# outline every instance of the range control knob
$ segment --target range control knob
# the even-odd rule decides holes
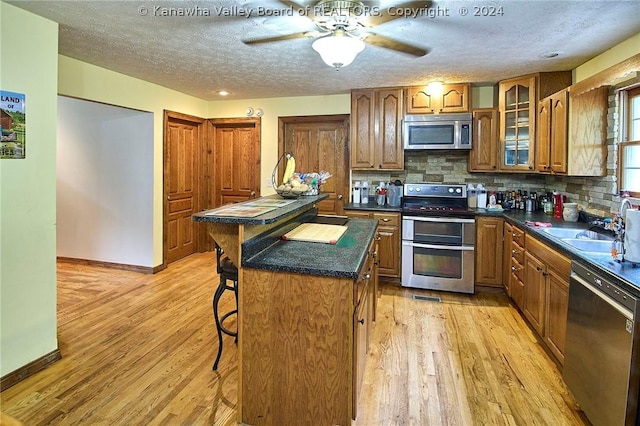
[[[454,188],[453,187],[449,187],[448,190],[449,193],[453,193],[454,192]]]
[[[421,188],[419,187],[417,187],[416,190],[416,192],[421,192]]]
[[[456,188],[455,192],[459,194],[462,192],[461,188]]]

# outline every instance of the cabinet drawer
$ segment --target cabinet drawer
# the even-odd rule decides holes
[[[373,219],[379,220],[379,225],[388,226],[400,226],[400,215],[397,213],[373,213]]]
[[[524,277],[524,269],[523,264],[519,263],[517,260],[512,257],[511,267],[511,271],[513,275],[514,275],[521,281],[523,281]]]
[[[358,218],[367,219],[371,218],[369,213],[365,211],[355,210],[349,210],[344,213],[350,218]]]
[[[525,232],[517,227],[513,226],[512,229],[512,235],[513,239],[519,246],[523,248],[526,247],[525,244]]]
[[[570,275],[571,264],[570,259],[562,255],[537,239],[529,237],[526,242],[527,251],[529,252],[548,266],[556,270],[562,278],[567,279]]]
[[[524,248],[519,245],[514,241],[512,241],[511,250],[511,255],[520,265],[524,264]]]

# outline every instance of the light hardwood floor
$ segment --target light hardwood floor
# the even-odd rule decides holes
[[[153,275],[66,263],[58,264],[58,338],[63,360],[1,393],[1,410],[28,425],[227,425],[235,423],[237,394],[237,351],[232,338],[225,335],[224,350],[218,372],[210,370],[218,347],[211,310],[211,297],[217,284],[213,253],[192,255]],[[561,374],[518,313],[503,294],[479,293],[473,296],[445,293],[433,293],[384,286],[378,304],[378,317],[373,334],[356,426],[394,425],[588,425],[561,380]],[[440,295],[442,302],[414,300],[413,294]],[[225,294],[222,310],[230,309],[234,298]]]

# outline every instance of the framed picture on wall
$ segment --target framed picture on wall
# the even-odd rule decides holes
[[[18,93],[0,90],[0,159],[24,159],[26,154],[26,124],[25,101],[25,95]]]

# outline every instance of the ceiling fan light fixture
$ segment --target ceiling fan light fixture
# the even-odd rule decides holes
[[[338,30],[331,35],[320,38],[314,41],[312,45],[313,49],[319,53],[323,61],[328,65],[336,68],[336,70],[342,67],[347,66],[352,63],[356,56],[364,49],[365,45],[363,41],[357,38],[349,36],[343,31]]]

